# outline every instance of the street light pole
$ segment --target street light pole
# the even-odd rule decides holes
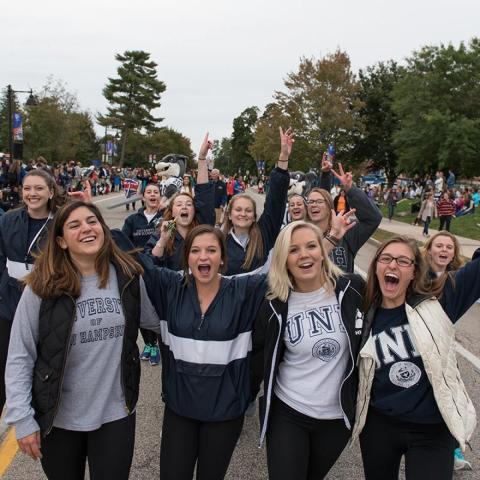
[[[13,162],[13,132],[12,115],[13,117],[12,109],[13,95],[13,91],[11,85],[7,85],[7,100],[8,106],[7,104],[8,120],[8,140],[9,148],[10,162]]]
[[[28,93],[30,94],[26,102],[26,106],[35,106],[38,104],[37,100],[33,94],[33,90],[31,89],[27,91],[18,90],[14,90],[11,85],[7,85],[7,103],[8,125],[8,140],[10,160],[12,163],[13,159],[13,145],[14,141],[13,134],[13,98],[15,93]]]

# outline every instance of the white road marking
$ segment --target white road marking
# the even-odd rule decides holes
[[[473,354],[462,346],[462,345],[457,342],[456,345],[456,351],[461,355],[475,367],[478,371],[480,374],[480,359]]]
[[[113,196],[110,196],[106,198],[104,198],[97,200],[94,197],[93,202],[93,203],[98,204],[96,203],[101,203],[107,201],[116,199],[125,195],[122,193],[120,193]]]

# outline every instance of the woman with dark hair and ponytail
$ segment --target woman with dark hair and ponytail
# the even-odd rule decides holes
[[[34,256],[46,234],[54,214],[63,200],[58,193],[57,186],[53,177],[43,169],[29,171],[23,178],[22,191],[23,205],[2,215],[0,219],[0,378],[0,413],[5,403],[5,390],[4,375],[11,328],[16,308],[22,293],[22,280],[33,268]]]
[[[241,193],[233,196],[229,202],[225,215],[223,231],[226,236],[228,264],[226,274],[233,275],[252,271],[264,265],[279,233],[282,225],[290,178],[288,174],[288,162],[294,140],[291,128],[284,132],[280,126],[280,137],[281,149],[277,166],[270,174],[270,186],[265,201],[263,214],[257,219],[256,203],[253,198],[247,194]]]
[[[378,248],[368,273],[365,297],[365,326],[362,336],[362,348],[359,355],[359,383],[353,439],[359,436],[366,480],[398,480],[401,457],[405,456],[406,480],[428,479],[451,480],[454,466],[454,451],[457,443],[463,452],[476,427],[476,413],[460,375],[455,352],[455,324],[480,296],[480,263],[477,258],[456,271],[433,280],[427,273],[424,259],[415,241],[409,237],[397,236],[386,241]]]

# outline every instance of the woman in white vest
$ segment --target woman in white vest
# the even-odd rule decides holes
[[[397,480],[401,458],[405,456],[406,480],[430,478],[437,480],[451,479],[453,474],[453,453],[457,442],[463,451],[476,426],[475,411],[459,373],[455,352],[455,323],[480,296],[480,263],[474,260],[454,273],[431,280],[426,272],[424,259],[414,239],[398,236],[385,241],[379,248],[369,269],[365,299],[365,323],[359,360],[359,387],[356,411],[356,418],[352,440],[359,436],[366,480]]]

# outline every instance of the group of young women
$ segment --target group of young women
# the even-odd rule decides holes
[[[137,334],[141,326],[159,335],[162,360],[162,396],[165,403],[160,456],[160,478],[168,479],[210,479],[223,479],[243,426],[244,413],[264,383],[260,402],[261,442],[266,438],[269,479],[319,479],[325,476],[350,440],[360,437],[366,479],[397,479],[401,456],[405,456],[407,478],[452,478],[454,447],[464,448],[475,428],[475,412],[459,374],[454,352],[454,324],[480,295],[478,259],[447,273],[450,257],[431,248],[426,255],[433,272],[446,272],[438,276],[427,272],[425,260],[414,241],[397,236],[378,247],[366,280],[353,273],[353,258],[379,217],[366,196],[357,195],[350,173],[324,171],[325,176],[336,175],[343,184],[351,211],[336,216],[326,189],[314,188],[303,202],[288,200],[293,219],[305,207],[310,221],[296,220],[280,230],[289,181],[287,169],[293,142],[293,132],[280,130],[281,149],[277,166],[273,172],[263,214],[257,219],[254,200],[244,194],[232,198],[227,211],[224,233],[214,227],[213,193],[208,182],[205,157],[211,145],[207,135],[198,155],[199,169],[195,198],[184,192],[173,198],[165,211],[157,235],[143,253],[127,254],[118,248],[97,207],[85,201],[70,202],[53,215],[54,190],[42,176],[45,188],[30,196],[30,176],[24,180],[24,209],[29,253],[44,230],[49,233],[34,265],[8,252],[9,241],[0,240],[7,280],[1,283],[18,288],[8,280],[22,281],[26,285],[20,301],[1,311],[2,322],[14,318],[6,371],[7,401],[6,421],[15,426],[20,449],[34,458],[40,458],[47,478],[83,479],[87,460],[91,479],[128,479],[133,454],[140,368]],[[253,272],[266,259],[274,245],[268,275]],[[35,213],[41,200],[45,205]]]

